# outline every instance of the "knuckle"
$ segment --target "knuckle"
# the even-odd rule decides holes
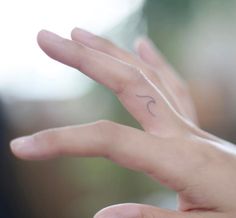
[[[105,131],[109,130],[109,129],[114,127],[114,123],[108,120],[100,120],[95,123],[96,127],[100,130]]]
[[[137,68],[133,66],[129,66],[127,72],[128,70],[127,74],[126,74],[118,79],[117,84],[117,86],[115,90],[116,94],[120,95],[126,92],[127,89],[132,87],[145,80],[145,77],[141,69]]]
[[[102,139],[103,143],[105,141],[110,141],[111,138],[113,138],[113,134],[116,130],[115,131],[116,127],[115,124],[113,122],[106,120],[100,120],[95,123],[95,130]]]
[[[106,158],[110,158],[110,155],[112,148],[116,144],[115,141],[117,138],[117,136],[116,136],[119,131],[119,129],[118,125],[110,121],[106,120],[99,120],[101,121],[97,121],[94,126],[95,127],[95,131],[98,136],[96,140],[100,147],[102,147],[103,151],[104,151],[103,153]]]

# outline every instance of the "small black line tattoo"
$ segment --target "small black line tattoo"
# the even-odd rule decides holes
[[[154,98],[150,96],[144,95],[138,95],[136,94],[137,97],[141,98],[145,98],[149,99],[146,106],[149,113],[154,117],[156,116],[151,110],[150,108],[151,104],[156,104],[156,102]]]

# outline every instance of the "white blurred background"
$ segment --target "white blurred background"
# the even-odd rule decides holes
[[[83,94],[90,86],[90,81],[81,74],[70,68],[57,63],[51,60],[45,55],[42,52],[37,45],[36,38],[37,34],[42,28],[53,31],[65,37],[70,37],[70,31],[75,27],[79,27],[84,28],[97,34],[104,34],[119,24],[129,16],[141,8],[144,2],[143,0],[101,0],[97,1],[91,0],[39,0],[23,0],[19,1],[13,0],[1,1],[0,14],[1,37],[0,44],[0,92],[3,95],[10,95],[18,98],[29,99],[59,99],[78,96]]]

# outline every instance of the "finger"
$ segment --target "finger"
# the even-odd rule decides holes
[[[154,71],[150,66],[146,64],[136,56],[133,54],[118,47],[110,41],[101,37],[95,35],[89,32],[79,28],[75,28],[71,33],[71,38],[76,41],[86,45],[87,46],[91,48],[102,52],[110,55],[118,59],[135,66],[139,67],[143,72],[160,90],[172,105],[178,112],[182,113],[173,95],[169,90],[168,88],[169,84],[168,83],[166,88],[162,80],[163,75],[162,73],[156,70]]]
[[[153,206],[138,204],[130,203],[126,203],[128,204],[123,204],[115,205],[108,207],[98,212],[94,217],[95,218],[135,218],[165,218],[201,218],[201,216],[193,213],[187,212],[172,211],[170,210],[158,208]]]
[[[137,57],[136,57],[131,53],[120,48],[114,44],[110,41],[106,39],[93,34],[85,30],[78,28],[74,28],[71,33],[71,38],[76,41],[81,43],[93,49],[103,52],[112,56],[116,58],[126,62],[133,65],[137,65]]]
[[[195,112],[193,103],[191,97],[189,96],[189,92],[187,87],[183,80],[181,80],[179,76],[175,72],[171,66],[167,62],[163,56],[150,39],[146,38],[141,38],[136,41],[136,50],[141,59],[147,63],[148,64],[158,69],[162,72],[162,76],[163,80],[166,85],[165,85],[174,98],[177,105],[177,106],[184,116],[192,121],[197,124],[197,117]]]
[[[182,81],[167,62],[161,53],[156,47],[151,40],[145,37],[141,37],[143,38],[139,38],[135,43],[135,47],[136,51],[142,60],[143,60],[148,64],[154,67],[162,70],[164,74],[163,75],[164,78],[171,83],[181,83],[182,85]]]
[[[163,139],[136,129],[111,122],[104,121],[94,123],[85,125],[61,128],[43,131],[30,136],[14,140],[11,144],[11,149],[15,155],[23,159],[36,160],[53,158],[63,156],[98,157],[105,157],[127,168],[144,172],[165,185],[177,191],[184,189],[195,166],[197,154],[188,149],[186,145],[175,138],[171,139]]]
[[[51,57],[56,60],[80,70],[88,76],[112,90],[114,91],[120,100],[127,109],[139,122],[143,127],[146,130],[163,136],[179,134],[186,130],[179,126],[182,124],[181,119],[176,112],[163,95],[141,71],[135,67],[98,51],[89,48],[71,40],[67,40],[46,31],[42,31],[38,37],[38,41],[41,48]]]

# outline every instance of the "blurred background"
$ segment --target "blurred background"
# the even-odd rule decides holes
[[[1,28],[0,45],[0,176],[0,218],[50,218],[54,217],[59,218],[92,217],[101,208],[114,204],[128,202],[146,203],[163,207],[176,208],[175,194],[140,173],[130,171],[103,159],[96,158],[92,159],[66,158],[41,162],[28,162],[15,159],[9,149],[9,142],[12,138],[33,133],[46,128],[85,123],[101,119],[107,119],[139,128],[137,123],[120,104],[110,91],[73,69],[58,63],[48,58],[38,47],[36,41],[37,32],[43,28],[52,30],[68,38],[72,28],[78,26],[110,39],[125,49],[132,51],[134,40],[141,35],[148,35],[164,54],[181,76],[187,80],[197,109],[201,127],[219,136],[236,143],[236,98],[235,91],[236,73],[236,28],[235,24],[236,14],[236,0],[197,0],[98,0],[58,0],[9,0],[1,2],[0,13],[0,24]]]

